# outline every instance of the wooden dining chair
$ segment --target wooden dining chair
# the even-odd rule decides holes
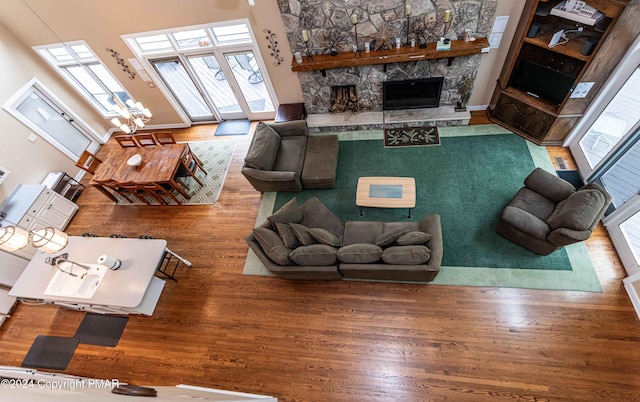
[[[179,167],[174,177],[178,183],[180,183],[185,189],[189,189],[189,188],[185,181],[181,180],[187,177],[192,177],[202,188],[203,184],[197,177],[196,172],[199,167],[196,161],[194,160],[193,155],[188,149],[184,156],[182,159]]]
[[[157,144],[160,145],[175,144],[177,143],[172,133],[170,132],[153,132],[152,135]]]
[[[102,162],[102,161],[89,151],[85,150],[80,156],[75,166],[82,169],[91,174],[93,174],[97,168]]]
[[[134,138],[138,145],[138,146],[143,147],[157,146],[158,144],[151,133],[142,133],[134,135]]]
[[[198,157],[191,149],[187,143],[188,152],[192,155],[191,156],[196,163],[198,167],[205,175],[206,177],[207,173],[203,166],[203,163]]]
[[[139,184],[134,182],[127,182],[125,183],[120,183],[120,186],[132,195],[138,200],[148,205],[153,205],[149,202],[148,197],[155,201],[159,204],[164,204],[155,194],[151,193],[146,189]]]
[[[121,186],[121,184],[112,179],[105,180],[95,180],[97,184],[98,184],[112,193],[115,193],[116,196],[119,195],[123,197],[127,201],[131,203],[135,201],[137,197]]]
[[[133,135],[119,135],[113,137],[119,144],[121,147],[125,148],[134,147],[138,147],[138,143],[134,140]]]
[[[143,187],[148,191],[154,194],[166,205],[172,205],[170,201],[174,201],[175,205],[181,205],[181,203],[172,192],[176,190],[168,184],[163,183],[159,183],[153,182],[154,183],[143,184]]]

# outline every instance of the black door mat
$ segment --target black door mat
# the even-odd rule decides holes
[[[114,347],[117,345],[129,318],[125,316],[113,316],[90,313],[87,313],[80,324],[74,336],[79,339],[79,343],[93,345]]]
[[[252,123],[248,120],[232,120],[219,123],[214,136],[242,135],[246,135],[249,131]]]
[[[573,185],[577,189],[581,188],[584,184],[577,170],[556,170],[557,176],[567,181]]]
[[[78,338],[53,336],[38,335],[22,363],[22,367],[37,368],[42,368],[58,370],[65,370],[69,363],[79,342]]]

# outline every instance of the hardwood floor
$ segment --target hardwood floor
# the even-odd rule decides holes
[[[168,282],[153,317],[131,316],[119,344],[114,348],[80,345],[65,373],[103,379],[116,379],[138,385],[164,385],[187,384],[275,396],[281,401],[476,401],[499,400],[553,401],[640,401],[640,323],[620,281],[626,275],[602,224],[586,245],[605,292],[601,293],[336,281],[326,282],[298,282],[241,275],[248,248],[242,238],[253,228],[261,197],[239,172],[251,138],[237,135],[239,143],[219,203],[211,206],[115,206],[95,190],[90,188],[78,199],[80,209],[67,230],[73,235],[90,232],[106,235],[118,233],[132,237],[143,233],[167,239],[170,248],[192,261],[193,267],[177,271],[178,283]],[[50,306],[19,305],[0,330],[1,365],[20,365],[36,335],[73,336],[84,314]],[[174,132],[179,140],[214,139],[212,126],[199,126]],[[550,154],[572,163],[568,149],[549,147]],[[474,123],[484,123],[482,116],[474,116]],[[116,145],[109,143],[97,155]]]

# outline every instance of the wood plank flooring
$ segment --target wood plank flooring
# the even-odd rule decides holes
[[[88,231],[104,235],[118,233],[132,237],[143,233],[167,239],[170,248],[193,262],[193,268],[177,271],[178,283],[168,282],[153,317],[131,316],[119,344],[114,348],[80,345],[65,373],[104,379],[116,378],[136,385],[174,385],[180,383],[276,396],[280,401],[484,401],[495,400],[542,401],[640,401],[640,323],[620,281],[626,275],[602,224],[586,245],[605,292],[599,293],[337,281],[327,282],[294,282],[273,278],[242,276],[247,247],[242,238],[253,228],[261,197],[239,173],[251,136],[236,136],[239,142],[219,203],[212,206],[115,206],[93,189],[88,189],[79,199],[80,210],[67,230],[74,236]],[[20,305],[0,330],[0,365],[20,365],[36,335],[73,336],[84,314],[50,306]],[[213,126],[199,126],[175,132],[179,140],[215,139]],[[563,157],[571,169],[573,161],[565,148],[549,147],[550,155]],[[473,123],[486,123],[484,116],[474,116]],[[97,156],[117,144],[108,143]]]

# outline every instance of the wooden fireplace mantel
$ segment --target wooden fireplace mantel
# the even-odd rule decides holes
[[[307,71],[322,70],[338,68],[395,63],[416,61],[430,59],[448,58],[450,66],[454,57],[478,54],[487,52],[489,45],[487,38],[482,37],[472,41],[455,40],[451,42],[451,50],[436,50],[436,42],[427,43],[427,47],[422,49],[417,46],[413,47],[409,47],[403,46],[398,49],[394,49],[374,51],[367,53],[363,51],[356,55],[352,52],[340,52],[335,57],[327,54],[308,56],[303,56],[301,64],[292,59],[291,66],[292,71]]]

